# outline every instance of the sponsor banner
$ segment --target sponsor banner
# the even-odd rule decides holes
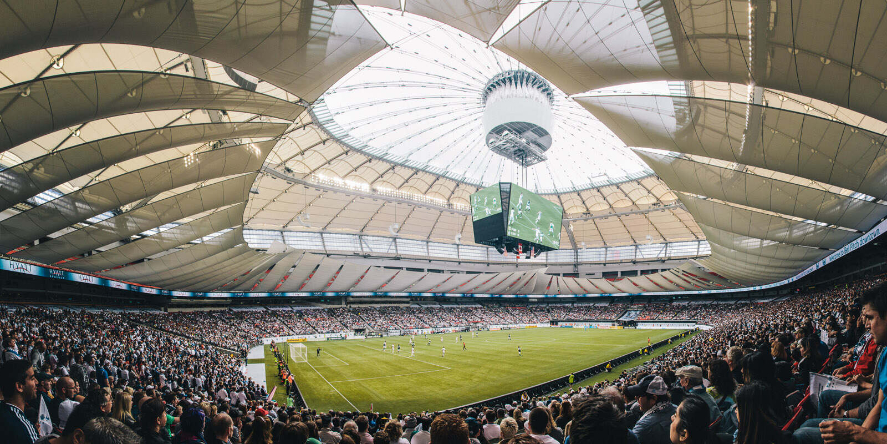
[[[300,338],[292,338],[286,340],[288,341],[285,341],[289,343],[306,342],[306,338],[302,337]]]

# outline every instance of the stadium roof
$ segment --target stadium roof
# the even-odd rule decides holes
[[[287,280],[331,268],[336,278],[354,266],[298,251],[259,251],[246,241],[255,230],[279,233],[282,240],[312,234],[355,244],[425,242],[426,257],[435,249],[473,247],[467,197],[480,186],[512,178],[512,170],[482,145],[481,131],[473,134],[480,87],[500,69],[525,68],[544,76],[555,88],[557,130],[549,161],[532,167],[529,182],[566,210],[561,246],[578,262],[586,248],[620,249],[708,241],[709,249],[678,269],[615,283],[600,279],[552,278],[539,271],[522,288],[538,292],[608,293],[622,285],[629,292],[731,287],[774,282],[789,277],[866,233],[887,215],[887,165],[884,145],[887,116],[887,31],[878,26],[887,4],[828,0],[766,1],[628,3],[621,1],[462,1],[384,0],[245,4],[228,0],[134,5],[121,0],[21,1],[0,4],[0,246],[9,256],[168,287],[208,290],[229,286],[236,274],[239,289],[258,289],[268,268]],[[337,284],[346,289],[401,288],[379,267]],[[505,274],[500,285],[455,285],[454,292],[518,292]],[[707,276],[688,285],[674,276]],[[467,275],[442,275],[457,282]]]

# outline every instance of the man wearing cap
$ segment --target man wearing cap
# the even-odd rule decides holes
[[[643,414],[632,430],[640,444],[670,444],[670,428],[672,415],[676,412],[676,408],[669,400],[667,395],[668,389],[661,376],[650,375],[641,380],[638,384],[628,387],[627,391],[629,395],[637,397],[638,403]]]
[[[710,414],[710,421],[714,422],[717,418],[721,416],[720,410],[711,395],[707,393],[703,383],[702,368],[694,365],[689,365],[679,368],[675,373],[678,378],[681,385],[688,393],[696,395],[706,402],[709,408]]]

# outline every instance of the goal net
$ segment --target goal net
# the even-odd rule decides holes
[[[307,348],[304,343],[289,343],[289,355],[291,360],[296,363],[307,362],[308,358]]]

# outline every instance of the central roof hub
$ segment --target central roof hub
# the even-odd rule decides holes
[[[483,89],[482,100],[484,107],[483,121],[486,145],[492,151],[525,167],[546,161],[545,152],[551,147],[552,109],[554,102],[554,95],[551,85],[539,75],[526,70],[519,69],[504,71],[494,76]]]

